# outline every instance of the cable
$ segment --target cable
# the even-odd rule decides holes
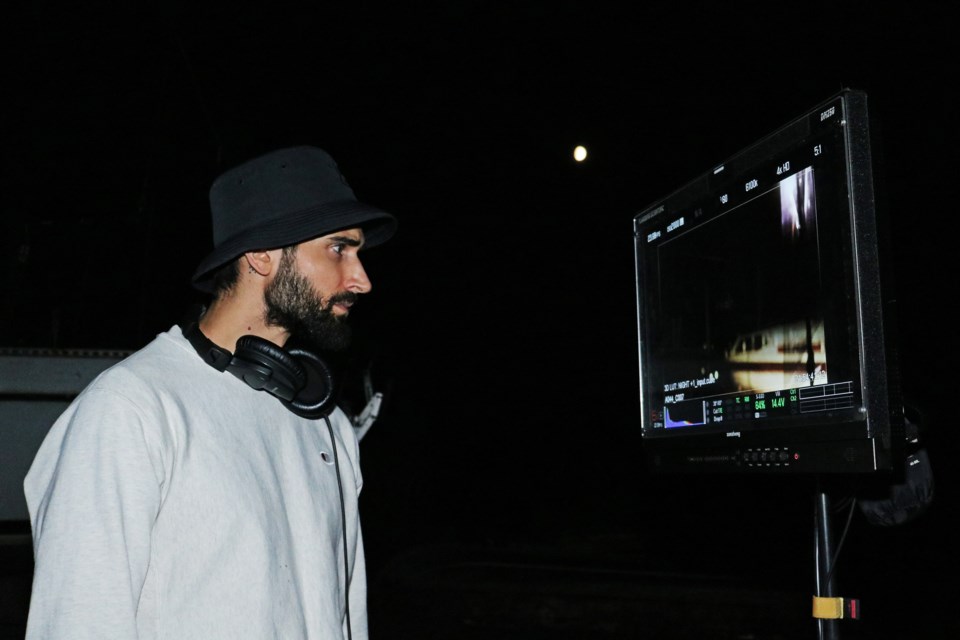
[[[352,640],[352,633],[350,617],[349,592],[349,560],[347,540],[347,532],[346,515],[342,482],[338,458],[338,452],[334,435],[333,428],[328,416],[324,416],[325,421],[330,437],[333,450],[335,466],[340,498],[340,503],[343,532],[343,546],[345,583],[344,596],[348,639]]]

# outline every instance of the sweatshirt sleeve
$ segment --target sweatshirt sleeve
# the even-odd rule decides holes
[[[109,391],[95,389],[84,392],[54,424],[39,450],[23,483],[33,530],[35,566],[26,640],[70,638],[75,640],[137,638],[136,614],[149,562],[152,526],[161,504],[162,471],[159,447],[149,445],[142,413],[128,400]]]

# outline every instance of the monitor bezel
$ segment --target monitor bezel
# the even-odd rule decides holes
[[[882,263],[883,228],[877,208],[873,148],[866,93],[858,90],[843,89],[637,213],[634,218],[637,320],[642,442],[649,468],[654,471],[725,471],[799,473],[865,473],[897,469],[903,435],[903,418],[900,404],[894,327],[893,297],[888,293],[890,276],[881,273],[890,266]],[[645,230],[653,219],[666,219],[708,197],[715,197],[728,176],[741,176],[755,167],[788,154],[816,134],[820,122],[833,118],[842,131],[844,177],[849,237],[841,237],[843,257],[849,261],[848,278],[858,378],[857,410],[841,415],[790,420],[773,428],[767,423],[745,424],[734,430],[715,425],[708,428],[665,429],[652,427],[647,364],[643,265]]]

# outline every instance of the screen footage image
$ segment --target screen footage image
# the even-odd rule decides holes
[[[831,345],[828,338],[825,297],[836,274],[829,266],[830,256],[823,253],[822,228],[818,223],[816,170],[809,166],[774,183],[771,187],[734,207],[709,216],[699,212],[676,219],[647,251],[646,316],[653,322],[647,336],[647,371],[655,371],[648,407],[654,428],[673,429],[799,413],[805,403],[809,410],[827,401],[842,403],[850,384],[837,382],[831,375]]]

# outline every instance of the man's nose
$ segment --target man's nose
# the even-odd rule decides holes
[[[367,293],[372,289],[372,285],[361,262],[358,258],[350,271],[346,285],[347,290],[362,294]]]

